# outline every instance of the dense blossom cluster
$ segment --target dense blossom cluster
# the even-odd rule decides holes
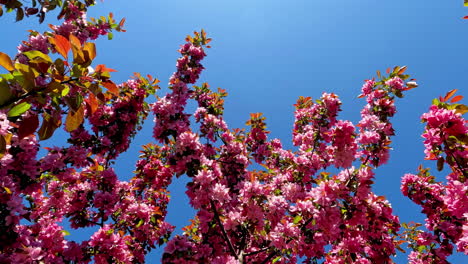
[[[448,263],[446,258],[453,253],[454,245],[458,251],[468,254],[468,144],[468,127],[466,121],[461,114],[467,106],[459,104],[445,104],[446,98],[441,101],[435,100],[429,111],[420,117],[426,124],[426,129],[423,134],[426,156],[427,160],[437,160],[439,171],[446,163],[450,168],[451,172],[446,176],[446,183],[437,182],[427,169],[420,167],[418,175],[406,174],[403,178],[401,187],[403,194],[422,207],[422,212],[427,215],[425,223],[426,231],[419,231],[415,232],[411,246],[414,250],[410,255],[410,263],[426,263],[431,260],[440,263]]]
[[[51,27],[55,32],[38,33],[32,32],[30,38],[19,46],[16,60],[10,64],[1,61],[10,73],[2,75],[0,82],[9,86],[9,91],[3,91],[0,107],[0,227],[1,234],[0,255],[1,263],[109,263],[140,263],[145,261],[145,255],[155,246],[163,243],[171,233],[173,227],[164,221],[169,196],[166,190],[172,175],[156,168],[162,154],[148,146],[144,149],[134,177],[128,182],[120,181],[111,166],[118,155],[128,149],[131,139],[140,128],[150,109],[145,99],[157,89],[156,80],[137,77],[117,86],[111,81],[109,72],[114,70],[98,64],[93,71],[89,67],[95,55],[94,45],[86,41],[110,33],[112,20],[93,22],[87,21],[83,7],[78,1],[70,1],[64,13],[65,24]],[[47,147],[45,156],[39,157],[40,140],[48,139],[63,121],[69,134],[68,145]],[[73,229],[95,227],[97,231],[90,237],[79,242],[67,239],[68,231],[64,229],[64,221]],[[63,56],[53,61],[50,56],[55,53]],[[67,57],[71,48],[73,52],[73,62]],[[118,25],[112,25],[112,29],[118,29]],[[67,118],[62,121],[64,112]]]
[[[391,205],[382,197],[371,192],[373,169],[387,161],[390,141],[393,131],[389,118],[395,114],[392,91],[405,89],[398,86],[403,80],[398,68],[387,81],[368,81],[364,84],[363,91],[368,103],[362,112],[363,119],[359,124],[359,132],[351,122],[337,119],[341,103],[336,95],[324,93],[322,97],[314,103],[310,98],[300,98],[297,104],[293,141],[298,148],[295,152],[283,149],[279,139],[269,140],[264,119],[260,114],[253,114],[247,124],[252,128],[247,132],[238,129],[230,130],[223,119],[223,99],[226,95],[225,91],[212,92],[207,84],[190,89],[186,86],[189,78],[174,77],[187,75],[178,71],[194,71],[182,65],[187,61],[186,49],[181,49],[182,58],[178,60],[177,71],[171,79],[172,93],[158,101],[153,109],[156,114],[155,137],[172,151],[172,167],[177,174],[186,173],[193,180],[186,186],[191,205],[197,210],[197,215],[183,235],[178,235],[169,241],[163,257],[163,263],[268,263],[272,261],[280,263],[294,263],[301,256],[311,262],[323,259],[328,263],[381,263],[391,261],[390,256],[395,254],[396,234],[400,227],[398,219],[392,212]],[[193,132],[189,123],[189,115],[183,112],[188,99],[194,99],[199,105],[193,116],[200,126],[200,134]],[[252,160],[265,167],[264,171],[248,170]],[[341,172],[333,176],[324,170],[331,166],[342,168]],[[190,65],[200,66],[196,56],[189,56],[196,61]],[[184,89],[175,89],[174,83],[179,84]],[[359,161],[361,165],[357,168],[352,165]],[[180,100],[176,110],[173,102]],[[206,138],[206,143],[202,143],[201,137]],[[190,45],[200,43],[192,40]]]

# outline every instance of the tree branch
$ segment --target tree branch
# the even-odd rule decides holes
[[[226,244],[227,243],[231,253],[236,259],[239,259],[239,257],[236,253],[236,251],[230,240],[226,231],[221,221],[214,202],[213,200],[210,200],[210,202],[212,209],[214,212],[214,216],[221,230],[225,240],[226,240]]]

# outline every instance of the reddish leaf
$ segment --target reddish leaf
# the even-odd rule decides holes
[[[463,99],[463,96],[462,95],[458,95],[454,97],[453,97],[450,102],[453,103],[457,102]]]
[[[94,114],[96,110],[97,110],[99,105],[96,96],[93,95],[95,94],[90,93],[87,99],[85,100],[89,108],[91,114]]]
[[[107,68],[104,64],[100,64],[96,66],[95,71],[96,72],[117,72],[116,70],[109,68]]]
[[[54,37],[50,39],[56,50],[59,53],[66,59],[68,59],[68,52],[70,51],[71,47],[70,42],[64,37],[60,35],[55,35]]]
[[[39,125],[39,120],[37,115],[31,115],[26,118],[23,119],[20,124],[18,130],[18,137],[21,139],[34,133],[38,127]]]
[[[444,102],[445,102],[456,93],[457,89],[455,89],[450,91],[445,95],[446,96],[439,101]]]
[[[119,26],[120,28],[124,26],[125,20],[125,18],[121,18],[123,19],[119,22]]]
[[[116,84],[111,81],[104,81],[100,83],[104,86],[104,87],[108,89],[108,91],[117,96],[119,95],[119,89]]]
[[[466,17],[463,17],[463,19],[468,19],[468,16],[464,16]]]
[[[406,71],[407,67],[408,66],[404,66],[400,68],[398,72],[398,75],[400,75],[404,73]]]

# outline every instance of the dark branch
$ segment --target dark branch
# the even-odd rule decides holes
[[[239,259],[238,254],[237,256],[236,251],[230,240],[226,231],[221,221],[214,202],[213,200],[210,200],[210,202],[212,209],[214,212],[214,216],[221,230],[225,240],[226,240],[226,244],[227,243],[231,253],[236,259]]]

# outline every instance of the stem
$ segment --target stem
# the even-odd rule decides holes
[[[269,254],[265,260],[264,261],[263,260],[261,264],[265,264],[269,262],[277,253],[277,252],[275,249],[273,252]]]
[[[266,247],[268,248],[264,248],[253,252],[245,253],[244,256],[250,256],[258,254],[271,249],[271,247]]]
[[[213,200],[210,200],[210,202],[212,209],[214,212],[214,216],[221,230],[225,240],[226,240],[226,244],[227,243],[231,253],[238,261],[239,257],[236,253],[236,251],[230,240],[226,231],[221,221],[214,202]]]

